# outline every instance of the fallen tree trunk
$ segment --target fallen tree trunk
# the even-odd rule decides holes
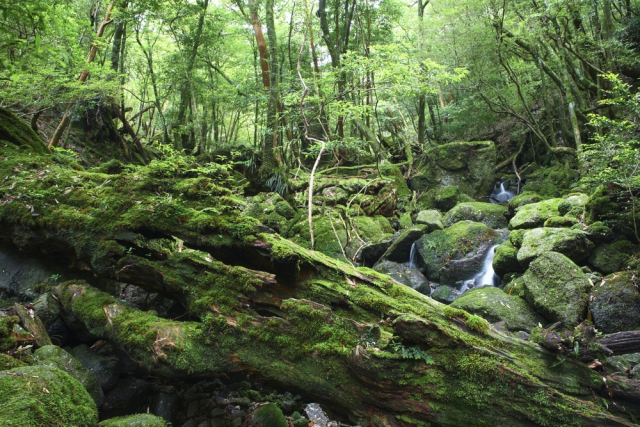
[[[101,278],[117,279],[180,301],[188,311],[188,321],[171,320],[129,307],[116,298],[83,281],[73,280],[53,288],[69,324],[80,321],[95,339],[106,339],[127,352],[137,364],[158,377],[182,379],[210,378],[232,372],[255,373],[279,385],[325,403],[364,426],[432,425],[437,426],[485,425],[531,426],[536,425],[632,426],[632,422],[609,413],[594,392],[606,389],[601,376],[573,358],[555,367],[556,354],[536,344],[503,334],[491,327],[484,319],[444,306],[370,269],[356,268],[298,246],[274,234],[240,210],[244,202],[229,190],[227,168],[213,164],[200,166],[182,161],[157,163],[112,175],[68,168],[9,146],[7,160],[0,163],[0,174],[11,177],[0,185],[0,238],[25,251],[53,255]]]

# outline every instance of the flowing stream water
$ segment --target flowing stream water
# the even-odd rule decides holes
[[[411,247],[410,252],[409,268],[413,268],[416,269],[418,268],[417,259],[417,254],[416,243],[414,242]]]
[[[515,195],[515,193],[511,191],[505,189],[503,181],[499,187],[495,189],[493,193],[489,199],[491,203],[495,203],[506,202],[510,201]]]
[[[498,286],[500,283],[500,278],[496,275],[492,265],[495,254],[495,250],[499,245],[495,244],[489,249],[483,261],[482,269],[475,275],[472,278],[465,281],[460,289],[460,293],[466,291],[467,289],[488,286]]]

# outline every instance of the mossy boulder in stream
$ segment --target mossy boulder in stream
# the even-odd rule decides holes
[[[96,403],[96,407],[100,407],[104,399],[103,393],[99,383],[95,375],[87,368],[83,365],[70,354],[60,347],[53,345],[47,345],[36,350],[34,354],[34,360],[37,365],[49,366],[57,368],[66,372],[82,384],[89,393]]]
[[[456,286],[459,281],[467,279],[479,270],[487,251],[498,240],[498,234],[485,224],[469,221],[460,221],[443,230],[439,230],[421,237],[416,243],[419,264],[424,268],[425,274],[429,280],[439,282],[444,285]]]
[[[503,277],[506,273],[515,272],[520,272],[524,271],[517,258],[518,248],[513,246],[510,240],[507,240],[495,249],[495,253],[492,265],[495,272],[498,276]]]
[[[459,298],[452,303],[452,307],[460,308],[472,314],[478,315],[493,323],[505,321],[507,329],[511,331],[518,331],[520,330],[529,331],[535,327],[538,323],[543,321],[541,317],[531,309],[524,300],[516,296],[509,295],[500,289],[495,287],[484,287],[466,292]]]
[[[507,224],[507,220],[505,216],[506,207],[498,204],[479,202],[471,203],[460,203],[447,212],[444,218],[444,224],[448,227],[459,221],[468,220],[482,223],[494,229],[506,228]]]
[[[399,235],[382,256],[379,262],[387,260],[399,263],[410,261],[410,254],[412,245],[423,235],[428,231],[428,225],[420,224],[402,231],[401,231]]]
[[[588,298],[587,290],[590,282],[580,268],[567,257],[557,252],[545,252],[532,262],[523,277],[525,289],[525,299],[537,312],[541,314],[550,322],[562,321],[567,327],[575,326],[583,320],[586,311]]]
[[[17,368],[0,372],[0,426],[38,427],[45,426],[49,427],[58,426],[94,427],[98,421],[98,414],[94,400],[78,381],[62,370],[48,366],[31,366]]]
[[[417,191],[423,191],[428,188],[443,188],[449,186],[458,186],[462,192],[473,197],[485,196],[491,193],[494,176],[494,168],[496,164],[496,151],[494,143],[490,141],[476,141],[472,142],[454,142],[437,146],[426,151],[417,162],[415,168],[418,172],[415,177],[410,180],[410,188]]]
[[[527,204],[519,207],[516,212],[515,216],[509,221],[509,229],[513,230],[518,229],[529,229],[543,226],[544,222],[548,219],[554,216],[559,216],[558,207],[563,200],[564,199],[556,198],[535,203]]]
[[[558,252],[563,254],[575,262],[579,262],[588,257],[594,246],[588,239],[585,233],[578,230],[562,228],[539,228],[531,230],[527,230],[524,234],[520,248],[517,254],[517,259],[522,266],[526,266],[539,256],[550,251]]]
[[[611,333],[623,331],[640,329],[640,293],[638,289],[638,280],[634,271],[623,271],[606,276],[601,283],[596,283],[591,293],[589,308],[593,317],[593,322],[602,333]]]

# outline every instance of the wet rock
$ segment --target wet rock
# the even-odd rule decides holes
[[[521,229],[529,229],[543,226],[544,222],[548,219],[554,216],[559,216],[558,207],[563,200],[564,199],[557,198],[520,206],[517,210],[514,217],[509,222],[508,228],[512,230]]]
[[[95,426],[99,420],[95,402],[80,382],[62,370],[49,366],[27,366],[0,372],[0,426],[49,426],[60,425],[61,420],[67,426]]]
[[[415,177],[410,180],[410,189],[423,192],[426,188],[442,188],[448,186],[458,186],[465,193],[473,197],[486,196],[491,192],[494,178],[494,169],[496,162],[496,150],[492,141],[477,141],[475,142],[454,142],[437,146],[427,151],[416,166],[417,173]]]
[[[529,204],[537,203],[543,200],[541,196],[534,192],[522,192],[522,193],[514,197],[509,201],[508,206],[508,211],[510,216],[514,216],[519,207]]]
[[[95,375],[102,389],[105,393],[114,388],[118,381],[119,376],[121,372],[120,361],[116,356],[107,356],[99,354],[90,349],[87,345],[82,344],[71,349],[71,354]]]
[[[442,214],[438,210],[432,209],[427,210],[421,210],[417,215],[416,220],[416,224],[426,225],[423,234],[437,230],[442,230],[444,227]]]
[[[558,216],[554,216],[547,219],[544,223],[544,227],[558,228],[565,227],[572,227],[578,223],[578,220],[572,217]]]
[[[377,239],[373,240],[365,245],[356,256],[356,261],[361,262],[365,265],[370,266],[375,264],[382,256],[388,249],[393,242],[392,235],[387,234]]]
[[[524,271],[517,259],[518,248],[514,247],[510,240],[507,240],[495,249],[495,253],[492,266],[496,274],[501,277],[508,273],[519,272]]]
[[[136,414],[108,419],[101,422],[97,427],[164,427],[168,426],[164,419],[150,414]]]
[[[251,414],[248,424],[249,427],[289,427],[286,419],[279,407],[273,403],[267,403],[269,404],[262,405],[255,409]]]
[[[416,269],[407,267],[407,264],[403,264],[390,261],[383,261],[375,265],[373,269],[390,276],[399,282],[414,289],[416,289],[426,282],[428,282],[426,277],[421,272]]]
[[[523,277],[524,283],[525,299],[535,310],[551,322],[562,321],[568,327],[575,326],[582,321],[586,312],[588,298],[587,291],[589,284],[588,280],[579,267],[564,255],[554,252],[546,252],[533,261]]]
[[[460,203],[447,212],[444,218],[444,225],[448,227],[457,222],[467,220],[483,223],[494,229],[503,228],[507,227],[507,220],[504,214],[508,210],[504,206],[497,204],[478,202],[472,203]]]
[[[467,221],[460,221],[443,230],[439,230],[422,236],[416,243],[419,264],[424,268],[425,275],[429,280],[446,285],[454,286],[460,281],[467,279],[479,271],[488,250],[498,239],[498,234],[492,229],[484,224]]]
[[[588,257],[594,245],[589,241],[584,233],[578,230],[559,228],[537,228],[539,229],[529,230],[525,232],[520,249],[517,254],[518,261],[522,266],[526,266],[537,257],[550,251],[561,253],[575,262],[579,262]]]
[[[479,289],[475,289],[465,293],[451,304],[454,307],[462,309],[472,314],[479,315],[492,323],[504,321],[506,329],[510,331],[530,331],[540,322],[544,320],[528,306],[524,300],[516,296],[512,296],[507,294],[498,288],[492,287],[484,287]]]
[[[149,391],[149,384],[144,380],[133,378],[127,378],[118,382],[115,388],[108,392],[105,396],[104,402],[100,409],[103,414],[108,417],[118,416],[142,411],[147,396]]]
[[[568,195],[558,206],[558,211],[562,216],[566,216],[577,217],[583,215],[585,206],[588,201],[589,197],[587,194],[579,193]]]
[[[635,248],[633,244],[627,240],[621,240],[608,244],[601,244],[594,249],[588,260],[591,265],[599,271],[605,274],[610,274],[614,272],[623,270],[628,266],[630,258],[635,250]]]
[[[150,405],[150,409],[153,414],[164,419],[164,420],[168,422],[172,422],[174,418],[174,414],[177,409],[179,405],[179,397],[172,393],[167,393],[161,392],[154,395]]]
[[[437,301],[442,303],[449,304],[455,301],[458,296],[456,290],[449,286],[445,285],[440,285],[434,289],[431,293],[431,298]]]
[[[52,345],[48,345],[40,348],[34,352],[34,356],[35,364],[54,367],[64,371],[80,382],[95,401],[97,407],[100,407],[104,399],[103,392],[95,375],[77,360],[69,353],[60,347]]]
[[[386,260],[400,263],[409,261],[411,248],[414,242],[424,234],[427,232],[428,228],[426,225],[417,225],[402,231],[381,257],[380,261]]]
[[[635,276],[633,271],[623,271],[606,276],[600,283],[596,283],[591,292],[589,308],[593,317],[593,321],[597,328],[605,334],[636,329],[640,329],[640,293],[638,288],[640,280]]]
[[[431,210],[435,209],[446,212],[453,208],[461,199],[464,196],[456,185],[439,189],[431,189],[421,196],[419,198],[417,202],[418,209],[423,210]]]
[[[315,403],[310,403],[305,408],[305,412],[308,419],[312,422],[314,426],[323,427],[328,427],[330,420],[327,416],[322,409],[319,404]]]
[[[3,244],[0,247],[0,291],[10,295],[14,295],[23,300],[33,300],[39,297],[39,293],[34,288],[35,285],[51,278],[61,278],[62,268],[56,268],[48,263],[40,260],[36,257],[23,255],[14,247]]]

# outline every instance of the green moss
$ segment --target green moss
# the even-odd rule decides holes
[[[19,322],[19,318],[16,316],[8,316],[4,317],[0,317],[0,351],[7,351],[12,349],[17,346],[13,332],[15,324],[16,326]]]
[[[5,354],[0,353],[0,371],[3,371],[24,366],[28,366],[27,363]]]
[[[99,427],[165,427],[169,425],[163,418],[150,414],[136,414],[108,419],[103,421],[98,424]]]
[[[467,311],[457,308],[451,306],[447,306],[443,308],[443,315],[448,318],[457,318],[465,322],[468,327],[482,334],[487,334],[489,330],[490,325],[486,320],[481,317],[474,315],[469,314]]]
[[[273,403],[268,403],[257,408],[252,414],[250,420],[249,425],[253,427],[289,427],[287,421],[279,407]]]
[[[475,202],[473,203],[459,203],[448,212],[444,218],[444,225],[447,227],[459,221],[468,220],[483,223],[493,228],[506,228],[507,222],[505,217],[506,207],[498,204]]]
[[[38,349],[34,354],[34,360],[37,365],[54,367],[64,371],[81,383],[89,393],[96,403],[97,408],[101,405],[104,397],[99,383],[94,373],[87,368],[74,358],[72,355],[61,348],[53,345],[48,345]]]
[[[98,423],[98,414],[94,401],[79,382],[66,373],[56,368],[39,366],[14,368],[8,371],[0,372],[0,416],[0,425],[12,425],[28,427],[53,426],[82,426],[93,427]]]

